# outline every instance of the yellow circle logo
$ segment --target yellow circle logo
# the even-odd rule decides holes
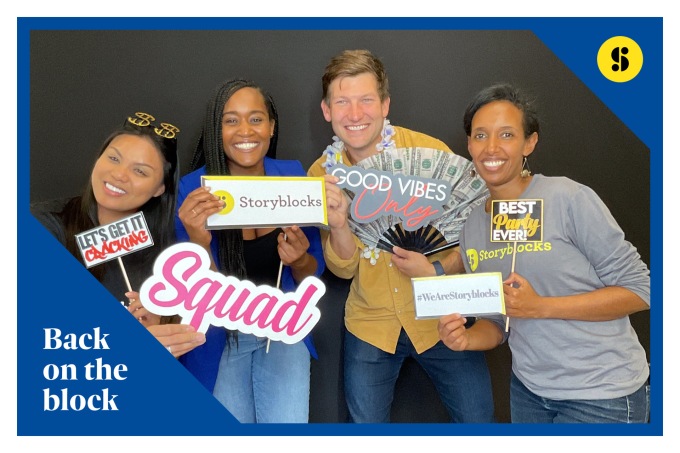
[[[473,249],[467,249],[466,253],[468,260],[469,265],[472,272],[476,271],[477,268],[479,263],[477,250]]]
[[[223,190],[219,190],[213,193],[216,196],[225,203],[225,207],[217,214],[221,215],[225,215],[232,211],[235,205],[233,197],[229,192]]]
[[[624,36],[616,36],[609,39],[602,44],[598,52],[597,59],[598,66],[602,74],[609,80],[615,82],[628,82],[637,76],[641,69],[643,64],[643,56],[642,51],[638,44],[633,40]]]

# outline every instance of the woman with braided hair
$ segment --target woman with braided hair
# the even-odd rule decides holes
[[[318,229],[314,227],[256,228],[209,230],[205,228],[207,218],[223,209],[225,204],[207,188],[201,186],[201,175],[261,176],[307,176],[299,160],[275,160],[279,123],[275,104],[270,95],[252,81],[233,79],[220,85],[208,104],[202,133],[192,161],[192,172],[182,178],[179,187],[177,216],[175,220],[177,240],[194,242],[205,248],[211,257],[212,270],[260,285],[276,286],[281,262],[281,291],[292,292],[304,278],[311,275],[320,276],[325,268]],[[317,357],[310,337],[299,343],[291,345],[211,325],[206,334],[207,343],[183,357],[182,362],[241,423],[307,423],[309,414],[310,355]]]

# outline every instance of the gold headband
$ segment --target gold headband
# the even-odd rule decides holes
[[[149,114],[142,112],[136,112],[134,117],[128,117],[127,121],[136,126],[141,127],[145,127],[152,126],[155,133],[159,136],[169,139],[173,139],[180,130],[179,128],[169,123],[160,123],[160,128],[151,122],[155,121],[155,117]]]

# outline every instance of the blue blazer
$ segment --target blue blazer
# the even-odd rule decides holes
[[[224,327],[210,326],[206,333],[206,343],[180,357],[180,362],[212,393],[217,377],[220,360],[227,341],[227,331]],[[278,160],[265,157],[264,162],[266,176],[307,176],[300,162],[295,160]],[[309,240],[310,246],[308,252],[317,260],[317,267],[315,276],[320,277],[325,268],[325,264],[319,231],[317,227],[301,227]],[[201,176],[206,175],[205,166],[182,177],[179,183],[177,210],[179,210],[187,195],[201,185]],[[292,271],[289,266],[284,266],[281,278],[281,290],[285,292],[294,292],[297,286],[293,278]],[[189,241],[188,235],[176,212],[175,219],[176,240],[181,241]],[[311,334],[303,340],[313,358],[318,359]],[[218,242],[215,236],[210,244],[213,257],[218,266]]]

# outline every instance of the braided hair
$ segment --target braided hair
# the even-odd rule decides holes
[[[279,126],[278,116],[275,104],[271,95],[253,81],[242,79],[232,79],[225,82],[218,87],[208,104],[201,136],[191,162],[191,172],[205,165],[207,175],[231,175],[222,139],[222,118],[224,107],[233,94],[239,90],[247,87],[256,89],[262,94],[266,106],[270,121],[274,121],[274,130],[266,156],[272,158],[276,158],[276,150]],[[218,269],[228,275],[232,275],[240,279],[247,278],[243,248],[243,235],[241,229],[224,229],[211,232],[218,237]]]

